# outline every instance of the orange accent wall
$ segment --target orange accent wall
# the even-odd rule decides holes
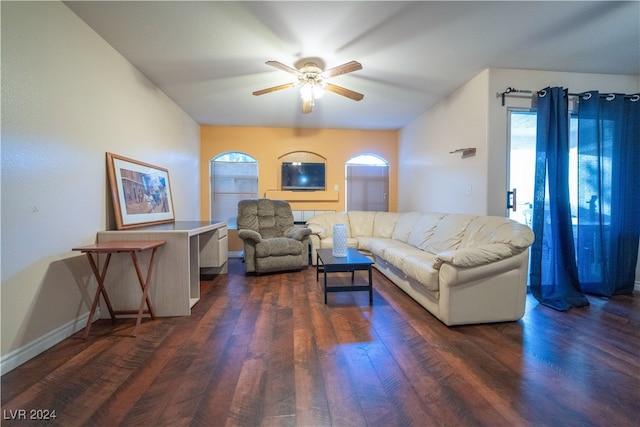
[[[259,182],[259,197],[276,198],[289,200],[293,210],[326,210],[345,211],[345,162],[355,156],[365,154],[373,154],[383,158],[389,163],[389,211],[397,211],[397,176],[398,132],[394,131],[323,129],[265,128],[230,127],[220,126],[201,126],[200,162],[201,212],[201,220],[209,220],[210,192],[209,169],[211,160],[221,154],[231,151],[243,152],[258,160]],[[280,192],[280,158],[291,152],[305,152],[315,154],[326,159],[327,188],[326,192],[301,193],[301,192]],[[339,191],[333,190],[336,184]]]

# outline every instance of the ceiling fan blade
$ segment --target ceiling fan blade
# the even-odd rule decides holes
[[[297,84],[292,82],[293,83],[288,83],[268,88],[261,90],[255,91],[254,90],[253,95],[257,96],[276,91],[289,88],[294,86]]]
[[[350,62],[334,67],[323,72],[321,75],[325,79],[348,73],[362,69],[362,65],[356,61],[350,61]]]
[[[310,100],[303,100],[302,111],[302,113],[306,114],[311,113],[313,105],[313,101],[309,99]]]
[[[354,91],[352,91],[343,87],[339,86],[330,83],[326,83],[325,89],[334,93],[347,97],[356,101],[361,101],[364,97],[364,95]]]
[[[277,61],[266,61],[266,64],[272,66],[281,70],[295,75],[296,76],[300,76],[302,73],[298,70],[284,64]]]

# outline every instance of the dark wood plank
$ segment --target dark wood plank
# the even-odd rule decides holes
[[[76,334],[2,377],[3,425],[27,425],[32,423],[9,418],[18,410],[55,409],[57,425],[109,425],[348,426],[636,425],[640,404],[640,299],[636,293],[607,299],[590,297],[591,306],[560,313],[539,304],[528,296],[526,315],[520,322],[446,327],[374,270],[374,304],[369,307],[368,292],[331,293],[325,306],[322,282],[316,281],[315,270],[245,277],[240,261],[232,258],[228,275],[207,277],[201,287],[201,299],[189,317],[144,319],[136,339],[130,336],[136,321],[120,318],[114,327],[109,320],[97,321],[88,340]],[[352,276],[347,273],[331,273],[332,285],[350,285]],[[357,272],[356,281],[367,281]]]
[[[330,425],[329,403],[322,373],[322,366],[320,362],[320,356],[321,348],[314,325],[314,319],[318,322],[317,316],[321,312],[324,305],[322,291],[314,277],[305,274],[303,283],[297,282],[292,283],[293,289],[293,323],[292,328],[294,332],[294,361],[296,404],[296,424],[301,426],[321,425]]]

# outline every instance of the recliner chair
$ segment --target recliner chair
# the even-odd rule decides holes
[[[305,268],[309,265],[309,236],[312,232],[307,226],[295,225],[291,207],[286,201],[266,199],[249,199],[238,202],[238,234],[243,242],[245,273],[265,273],[290,270],[297,270]]]

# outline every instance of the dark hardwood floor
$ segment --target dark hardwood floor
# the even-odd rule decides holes
[[[44,421],[11,419],[23,414],[40,416],[54,410],[56,418],[47,423],[68,426],[410,426],[639,426],[640,404],[640,299],[638,294],[605,299],[590,297],[591,306],[561,313],[545,307],[529,296],[525,318],[518,322],[447,328],[374,270],[374,305],[369,307],[367,292],[330,294],[327,306],[313,267],[303,272],[245,277],[239,259],[230,260],[230,273],[201,282],[202,297],[190,316],[143,321],[137,338],[131,337],[134,320],[98,321],[85,342],[81,331],[2,377],[2,425],[44,425]],[[332,280],[349,282],[349,274],[337,274]],[[365,281],[365,273],[360,272],[355,279]]]

